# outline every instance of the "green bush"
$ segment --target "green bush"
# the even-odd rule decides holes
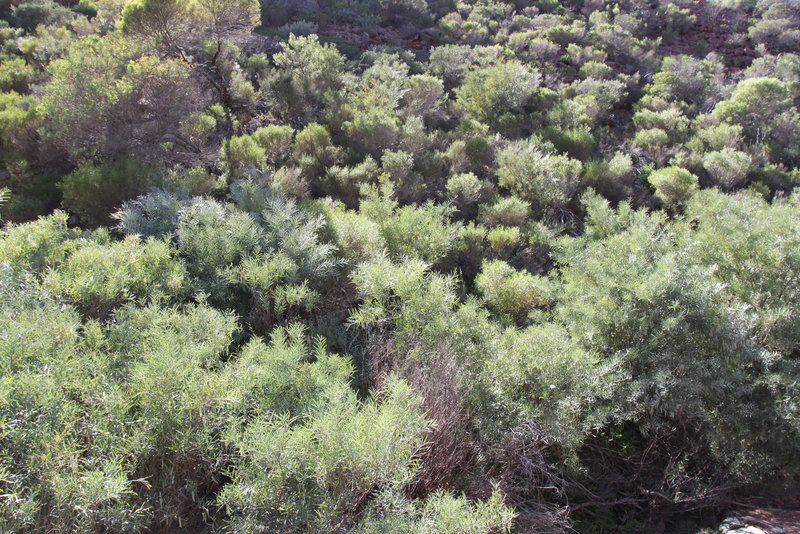
[[[322,391],[317,404],[307,416],[295,422],[286,415],[266,415],[255,420],[235,442],[244,460],[234,472],[233,482],[224,489],[218,500],[230,511],[232,529],[242,532],[255,532],[266,526],[275,532],[332,531],[348,523],[349,512],[375,490],[397,493],[413,478],[413,458],[423,445],[428,426],[419,401],[407,385],[398,380],[390,380],[379,398],[360,403],[343,379],[331,383]]]
[[[223,145],[220,157],[220,161],[223,166],[234,178],[238,178],[249,172],[255,171],[264,167],[267,155],[266,150],[253,136],[246,135],[230,137]]]
[[[405,256],[432,263],[443,260],[449,252],[455,249],[460,225],[451,223],[447,219],[452,211],[451,207],[430,202],[420,206],[409,205],[397,209],[397,203],[390,199],[373,197],[362,202],[362,213],[378,224],[388,252],[392,257],[399,258]]]
[[[487,226],[492,227],[501,225],[506,226],[521,227],[527,222],[531,209],[531,204],[513,195],[512,196],[503,198],[499,196],[493,203],[481,205],[480,210],[480,220]]]
[[[689,121],[681,112],[681,111],[673,106],[661,111],[653,111],[648,109],[644,109],[636,112],[633,118],[634,125],[641,131],[657,129],[668,133],[670,141],[675,142],[679,142],[684,141],[688,131]]]
[[[703,166],[712,178],[714,183],[726,190],[737,188],[745,183],[751,164],[751,157],[745,153],[725,147],[721,151],[707,152],[703,159]]]
[[[428,117],[438,111],[444,100],[444,86],[442,81],[434,76],[417,74],[408,77],[405,83],[405,87],[406,91],[401,100],[401,104],[404,110],[410,115],[422,117]]]
[[[541,80],[539,73],[517,61],[510,61],[473,70],[467,75],[462,85],[456,89],[457,101],[479,121],[496,124],[504,114],[516,112],[520,112],[533,96],[538,88]]]
[[[682,168],[673,166],[660,169],[652,173],[648,177],[648,182],[652,185],[655,190],[655,194],[669,210],[675,210],[684,205],[698,189],[698,178],[690,172]]]
[[[149,483],[141,488],[139,502],[147,508],[150,521],[176,528],[186,519],[198,520],[206,509],[213,504],[213,495],[219,485],[218,475],[231,460],[230,451],[219,438],[232,417],[236,380],[220,371],[236,329],[236,319],[231,314],[218,311],[203,303],[181,309],[153,306],[139,309],[127,308],[116,314],[116,325],[108,335],[112,351],[120,354],[124,367],[124,388],[121,392],[130,417],[117,416],[115,423],[127,427],[119,432],[125,447],[119,454],[131,458],[131,476],[145,478]],[[220,396],[221,391],[231,392]]]
[[[379,224],[371,220],[364,215],[353,210],[331,209],[328,216],[330,226],[334,236],[334,240],[341,254],[350,264],[354,266],[361,262],[378,258],[383,253],[385,245],[384,240],[381,234]]]
[[[761,77],[747,79],[739,82],[730,98],[717,104],[713,112],[719,119],[742,127],[745,138],[749,141],[758,143],[770,138],[782,146],[787,146],[786,134],[795,130],[797,121],[797,111],[792,105],[790,89],[787,84],[775,78]]]
[[[328,192],[335,193],[337,196],[350,205],[354,205],[357,201],[361,188],[377,179],[380,173],[380,168],[373,157],[368,156],[360,163],[352,167],[346,167],[335,165],[327,169],[327,174],[322,180],[323,185]]]
[[[713,278],[723,284],[725,293],[736,298],[748,318],[747,324],[763,345],[787,355],[798,349],[796,300],[800,298],[792,281],[800,268],[800,258],[795,247],[797,218],[793,211],[798,201],[796,195],[788,199],[781,199],[770,205],[757,195],[745,194],[734,197],[707,190],[699,193],[689,203],[686,216],[698,224],[693,252],[697,262],[714,268]]]
[[[228,269],[257,251],[263,242],[263,231],[249,214],[245,213],[211,200],[195,199],[181,212],[176,232],[176,242],[179,253],[186,261],[187,270],[193,278],[192,284],[197,288],[206,291],[215,299],[226,301],[231,297],[226,274]]]
[[[499,226],[489,230],[486,237],[493,251],[502,259],[508,259],[519,246],[522,242],[522,237],[519,227],[511,227]]]
[[[343,129],[348,141],[351,146],[372,157],[378,159],[385,150],[394,148],[400,137],[400,121],[392,112],[380,109],[374,109],[366,112],[360,112],[351,120],[343,123]]]
[[[133,532],[146,526],[146,510],[137,499],[129,465],[118,451],[125,451],[127,402],[106,374],[111,366],[109,356],[94,350],[94,341],[103,337],[96,322],[81,326],[81,316],[71,307],[51,300],[30,286],[19,287],[11,294],[4,279],[0,315],[0,394],[4,400],[0,408],[0,490],[4,493],[0,503],[0,524],[14,530],[51,530],[85,532],[108,529],[120,532]],[[25,424],[12,423],[23,420]]]
[[[256,144],[264,150],[265,157],[270,163],[275,164],[284,161],[290,156],[294,131],[290,126],[269,125],[269,126],[259,128],[251,135]],[[254,165],[259,164],[256,161]]]
[[[513,142],[498,155],[498,181],[501,186],[509,189],[522,199],[530,202],[535,214],[540,215],[554,209],[565,207],[570,201],[577,188],[582,167],[581,162],[560,154],[545,153],[532,140]]]
[[[757,377],[762,365],[757,348],[750,345],[735,326],[735,318],[719,295],[723,285],[711,283],[712,269],[693,262],[682,225],[670,226],[663,215],[632,212],[627,205],[617,213],[595,197],[589,201],[586,238],[565,241],[557,256],[562,284],[555,315],[570,328],[570,333],[586,350],[598,354],[604,364],[593,367],[593,400],[582,404],[588,408],[581,417],[587,430],[622,421],[633,422],[647,441],[674,432],[671,421],[692,421],[694,431],[681,446],[685,456],[702,443],[707,443],[708,468],[703,471],[712,478],[720,473],[741,483],[767,476],[780,462],[792,433],[768,407],[775,400],[758,392]],[[672,479],[672,491],[703,492],[703,484],[693,480]],[[757,451],[749,445],[753,439],[761,444]]]
[[[667,132],[659,128],[653,128],[649,129],[637,130],[633,143],[645,149],[655,152],[659,151],[670,143],[670,139]]]
[[[59,268],[49,273],[43,286],[54,293],[62,295],[90,317],[108,317],[112,311],[127,302],[141,302],[151,299],[177,297],[185,292],[187,283],[185,269],[181,263],[173,258],[173,252],[168,244],[158,240],[149,240],[143,243],[136,236],[130,236],[123,241],[112,244],[80,244]]]
[[[58,183],[63,195],[62,207],[78,216],[84,224],[91,227],[110,223],[111,214],[125,202],[147,192],[150,186],[156,184],[162,171],[158,166],[133,159],[126,159],[119,161],[110,161],[97,166],[90,163],[85,163]]]
[[[344,65],[344,58],[333,44],[320,42],[317,35],[311,35],[307,37],[290,35],[288,41],[283,43],[283,50],[273,56],[273,60],[278,68],[286,75],[275,79],[268,91],[271,97],[278,105],[279,111],[292,116],[310,113],[324,102],[324,98],[329,92],[338,90],[342,84],[342,77]]]
[[[272,188],[281,193],[287,198],[297,201],[305,200],[310,195],[310,186],[309,182],[306,178],[303,168],[297,167],[287,167],[280,168],[272,174],[270,182]]]
[[[181,199],[163,191],[158,191],[142,196],[135,200],[126,202],[112,217],[118,221],[118,228],[127,235],[138,235],[145,238],[153,237],[160,238],[173,236],[178,227],[181,211],[189,205],[189,201]]]
[[[473,173],[465,173],[452,176],[447,181],[445,186],[449,197],[461,214],[466,217],[472,215],[477,204],[485,200],[491,195],[492,189],[491,183],[480,179]]]
[[[474,282],[478,292],[482,295],[484,304],[495,313],[506,314],[517,322],[523,322],[534,309],[548,306],[552,301],[552,287],[547,279],[516,270],[502,260],[484,261],[481,271]]]
[[[296,157],[300,158],[304,157],[309,158],[313,163],[314,170],[321,170],[334,164],[338,157],[338,149],[332,144],[331,135],[326,127],[316,123],[312,123],[307,126],[297,134],[293,147],[294,152]]]
[[[47,270],[60,264],[67,256],[70,249],[68,242],[81,234],[77,231],[68,229],[67,224],[68,215],[61,211],[56,211],[50,216],[41,218],[33,222],[21,225],[12,224],[3,229],[0,235],[0,263],[7,263],[12,272],[18,275],[27,272],[40,275],[44,275]]]
[[[612,201],[624,200],[633,196],[633,188],[635,176],[632,158],[628,155],[618,151],[609,161],[589,162],[584,166],[584,183],[592,187],[600,194]]]
[[[357,532],[361,534],[369,534],[409,532],[443,532],[454,533],[467,532],[472,533],[511,532],[515,515],[513,511],[503,503],[501,494],[496,489],[488,500],[482,502],[472,503],[462,496],[458,497],[439,491],[429,497],[423,502],[409,502],[393,495],[383,494],[380,501],[371,506]]]

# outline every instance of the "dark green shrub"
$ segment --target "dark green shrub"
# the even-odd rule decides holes
[[[78,216],[83,224],[91,227],[111,223],[111,214],[126,201],[146,193],[151,185],[157,184],[162,171],[159,166],[134,159],[124,159],[120,161],[109,161],[96,166],[90,163],[85,163],[58,183],[63,195],[63,207]]]

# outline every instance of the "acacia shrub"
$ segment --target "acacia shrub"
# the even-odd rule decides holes
[[[220,371],[237,327],[235,317],[204,304],[195,304],[182,308],[154,305],[138,309],[130,306],[117,313],[115,325],[108,334],[109,353],[116,355],[122,370],[122,393],[135,421],[119,434],[126,442],[119,456],[129,458],[130,479],[145,479],[149,482],[139,493],[139,502],[147,508],[150,524],[161,524],[173,529],[185,523],[199,523],[222,483],[221,474],[232,459],[229,450],[220,438],[234,412],[231,407],[232,399],[220,395],[219,391],[235,391],[235,382]],[[120,425],[128,419],[118,417]]]
[[[341,151],[332,143],[331,134],[325,126],[317,123],[311,123],[298,133],[293,146],[293,150],[295,157],[299,159],[302,165],[316,174],[320,173],[337,162]]]
[[[67,210],[77,215],[83,224],[92,227],[111,223],[111,214],[126,201],[146,193],[151,186],[157,184],[163,171],[160,166],[129,158],[118,161],[108,161],[98,165],[86,163],[62,179],[59,185],[63,195],[62,205]]]
[[[17,225],[12,223],[1,230],[0,237],[0,263],[6,264],[8,269],[17,276],[23,275],[28,273],[40,276],[44,275],[48,269],[55,267],[65,260],[70,250],[69,243],[80,235],[80,231],[69,229],[67,225],[68,215],[62,211],[57,211],[52,214],[29,223]]]
[[[723,190],[732,190],[739,187],[744,184],[751,166],[752,158],[746,153],[730,149],[726,147],[719,151],[708,152],[703,158],[703,166],[710,176],[715,184],[720,186]]]
[[[158,190],[124,203],[119,210],[112,215],[113,219],[118,221],[117,228],[127,235],[137,235],[145,239],[149,237],[174,239],[180,218],[182,210],[189,206],[191,200],[174,195],[162,190]]]
[[[173,257],[174,252],[168,243],[152,239],[142,243],[137,236],[129,236],[123,241],[112,243],[92,240],[87,242],[82,239],[77,242],[75,249],[59,267],[47,274],[44,281],[44,288],[66,298],[88,316],[98,318],[106,318],[117,308],[127,302],[144,302],[150,299],[176,299],[184,295],[188,288],[185,266]]]
[[[733,197],[705,189],[688,203],[686,217],[698,224],[697,230],[693,236],[694,242],[693,254],[698,262],[713,268],[713,279],[724,284],[724,291],[736,300],[748,317],[748,327],[755,333],[762,344],[785,355],[793,354],[798,348],[795,313],[797,309],[795,302],[800,297],[792,281],[800,268],[800,258],[796,251],[798,217],[793,211],[798,201],[797,196],[779,199],[770,205],[758,195],[746,194]]]
[[[129,405],[108,374],[115,364],[102,350],[104,339],[97,322],[82,324],[80,314],[73,307],[58,302],[31,283],[20,284],[5,265],[0,270],[0,394],[4,400],[0,407],[0,488],[0,525],[16,530],[52,530],[86,532],[108,529],[123,532],[136,532],[147,524],[146,510],[138,500],[130,476],[130,466],[119,451],[124,449]]]
[[[344,57],[332,43],[321,44],[317,35],[303,36],[290,35],[288,40],[282,44],[283,50],[273,56],[273,61],[279,70],[278,75],[269,80],[265,86],[268,100],[274,102],[279,113],[287,118],[298,117],[314,117],[323,107],[328,99],[343,87]]]
[[[742,127],[745,140],[767,150],[772,161],[776,162],[792,160],[798,152],[797,135],[800,116],[797,109],[793,104],[790,85],[776,78],[766,77],[744,79],[739,82],[729,98],[718,103],[712,113],[721,120]]]
[[[228,301],[231,296],[229,286],[229,269],[256,252],[262,246],[264,231],[249,214],[238,210],[230,205],[220,203],[216,201],[197,198],[181,211],[176,232],[176,247],[181,257],[185,259],[187,270],[191,278],[193,288],[207,292],[213,299],[223,302]]]
[[[273,165],[284,161],[290,157],[294,134],[294,130],[291,126],[285,125],[270,125],[258,128],[252,135],[253,140],[262,148],[264,149],[265,159]]]
[[[465,218],[471,218],[475,213],[476,205],[483,201],[488,199],[492,192],[492,184],[486,180],[482,180],[473,173],[463,173],[454,175],[447,180],[445,187],[449,197],[458,211],[459,216]]]
[[[485,305],[495,313],[508,315],[515,323],[523,323],[530,312],[537,308],[544,308],[552,302],[552,286],[546,278],[536,276],[526,272],[516,270],[505,262],[500,260],[484,261],[481,271],[475,279],[475,286],[481,296]]]
[[[522,199],[530,202],[535,216],[541,216],[555,209],[564,208],[571,200],[579,184],[579,176],[582,169],[581,162],[564,155],[546,152],[535,139],[513,142],[501,151],[498,157],[498,167],[497,172],[499,185],[509,189]]]
[[[455,90],[457,100],[475,119],[495,126],[514,113],[520,113],[534,95],[541,82],[541,74],[516,60],[511,60],[484,67],[477,67],[468,73],[462,84]]]
[[[361,262],[376,259],[385,251],[385,242],[381,234],[379,224],[355,210],[347,210],[336,206],[326,209],[328,220],[329,230],[333,235],[333,241],[339,249],[339,253],[351,267],[355,267]]]
[[[219,500],[231,511],[232,527],[238,531],[258,531],[260,525],[267,525],[276,532],[295,532],[299,530],[332,531],[347,523],[352,509],[362,506],[367,496],[375,490],[398,492],[410,481],[413,456],[423,444],[428,426],[418,400],[407,385],[399,381],[390,381],[377,399],[361,404],[344,380],[327,385],[311,413],[294,423],[285,415],[264,416],[252,422],[236,443],[244,460],[235,472],[233,482],[223,490]],[[256,493],[247,489],[257,487]]]
[[[386,244],[387,251],[391,257],[400,258],[404,256],[417,259],[430,263],[443,261],[454,248],[461,228],[460,223],[449,222],[449,217],[453,210],[452,206],[436,204],[430,201],[420,206],[412,205],[398,207],[397,201],[392,198],[390,190],[379,194],[374,190],[361,204],[361,212],[379,225],[381,234]]]
[[[507,259],[517,250],[523,242],[521,232],[518,227],[513,227],[497,226],[487,232],[486,238],[491,248],[498,258]]]
[[[479,209],[479,219],[486,225],[490,227],[501,225],[508,226],[520,227],[524,226],[530,216],[531,208],[531,203],[520,199],[519,197],[513,195],[508,197],[498,197],[491,203],[482,204]]]
[[[556,318],[568,327],[570,335],[587,351],[601,355],[601,362],[593,372],[609,375],[598,378],[593,400],[580,419],[585,432],[595,431],[609,424],[633,423],[645,444],[671,433],[675,421],[691,422],[692,432],[684,436],[680,455],[690,455],[701,450],[711,463],[692,472],[697,478],[671,478],[673,474],[665,472],[664,482],[670,490],[702,495],[705,487],[692,483],[708,476],[707,483],[723,479],[741,485],[770,476],[781,462],[794,432],[780,421],[773,398],[758,385],[758,374],[765,371],[761,353],[736,326],[736,319],[721,301],[721,285],[710,283],[711,269],[694,261],[685,226],[668,223],[662,214],[651,215],[625,207],[617,213],[596,197],[589,197],[586,237],[564,240],[557,254],[562,288],[557,297]],[[757,450],[747,444],[759,442]]]
[[[659,198],[666,208],[670,210],[676,210],[683,206],[699,188],[699,181],[697,177],[685,169],[674,166],[670,166],[653,172],[647,176],[648,182],[654,187],[656,197]]]
[[[225,170],[234,178],[241,178],[245,173],[259,170],[264,168],[266,164],[266,151],[265,147],[259,144],[253,136],[247,135],[234,136],[226,140],[223,145],[220,157],[220,162]]]

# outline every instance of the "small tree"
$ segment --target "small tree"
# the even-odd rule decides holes
[[[127,34],[144,38],[158,51],[191,66],[193,72],[197,73],[210,85],[224,105],[233,111],[237,108],[231,89],[230,65],[226,65],[228,55],[226,49],[248,35],[259,24],[260,14],[258,0],[135,0],[125,6],[122,15],[122,29]]]

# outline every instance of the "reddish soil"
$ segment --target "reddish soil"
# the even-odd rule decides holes
[[[421,49],[432,45],[432,39],[424,31],[410,32],[404,32],[392,27],[379,27],[367,29],[357,25],[332,25],[319,30],[318,35],[322,37],[328,37],[340,39],[351,43],[363,51],[373,46],[389,46],[410,49]]]
[[[696,17],[696,21],[689,31],[679,37],[669,44],[663,45],[660,51],[662,55],[677,55],[682,54],[695,55],[703,55],[714,52],[724,57],[725,63],[731,72],[735,72],[750,65],[755,56],[755,52],[749,39],[746,34],[734,33],[734,27],[737,21],[732,19],[728,12],[703,0],[697,0],[688,7],[692,14]]]

